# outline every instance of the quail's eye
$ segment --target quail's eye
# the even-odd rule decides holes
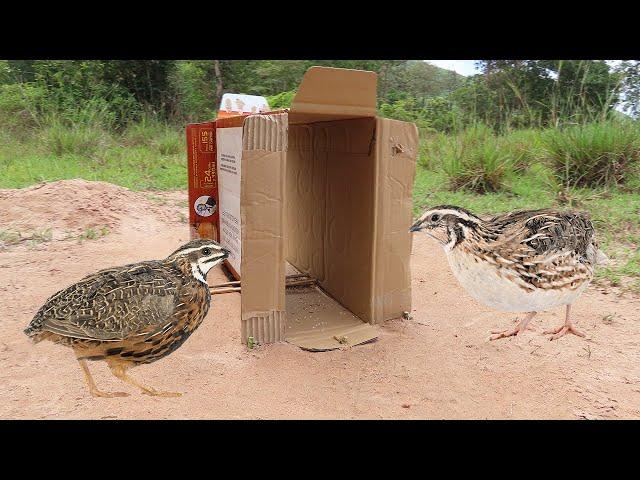
[[[204,248],[202,251],[203,255],[207,256],[211,254],[211,249],[209,248]]]
[[[437,222],[440,218],[440,215],[436,214],[433,214],[431,217],[431,221],[433,222]]]

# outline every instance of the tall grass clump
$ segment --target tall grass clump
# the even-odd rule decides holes
[[[152,148],[162,155],[175,155],[184,152],[186,148],[184,138],[184,131],[182,128],[178,129],[166,123],[149,116],[145,116],[138,122],[130,124],[123,132],[121,138],[122,144],[126,146],[143,146]]]
[[[465,190],[478,193],[496,192],[503,189],[505,178],[512,172],[512,160],[493,131],[484,125],[479,124],[465,130],[459,134],[448,139],[442,146],[440,151],[442,168],[448,179],[450,190]]]
[[[436,170],[441,166],[442,152],[444,147],[448,142],[450,137],[444,133],[436,132],[430,132],[420,136],[419,143],[419,152],[417,162],[421,167],[431,170]]]
[[[40,144],[49,152],[58,156],[69,154],[90,157],[114,143],[112,132],[115,133],[119,124],[119,118],[104,99],[96,97],[71,106],[49,105],[46,110],[40,113],[38,117],[40,126],[39,133]]]
[[[48,151],[58,156],[66,154],[72,154],[90,157],[100,150],[104,149],[111,141],[111,137],[108,132],[98,125],[69,124],[59,120],[53,120],[41,131],[41,137],[44,145]]]
[[[636,124],[611,120],[546,130],[541,137],[545,152],[544,156],[553,170],[560,184],[567,188],[578,187],[597,187],[618,185],[624,183],[626,174],[633,170],[640,161],[640,130]]]
[[[515,130],[507,133],[499,138],[500,147],[505,155],[508,157],[514,171],[518,173],[522,172],[528,169],[543,156],[543,151],[540,139],[540,132],[533,129],[525,129],[521,130]]]

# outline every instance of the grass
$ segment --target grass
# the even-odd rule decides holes
[[[591,213],[603,249],[611,259],[610,265],[597,271],[597,279],[640,291],[640,132],[638,124],[630,124],[619,130],[610,122],[600,122],[591,126],[567,127],[563,130],[515,130],[499,136],[481,124],[455,135],[431,133],[422,138],[414,191],[414,216],[426,207],[441,204],[461,205],[479,214],[493,214],[511,210],[550,207],[582,209]],[[54,120],[41,129],[24,127],[20,136],[10,129],[0,129],[0,188],[21,188],[38,182],[77,178],[105,181],[136,190],[186,190],[187,184],[184,129],[146,119],[118,132],[90,122],[79,126]],[[22,236],[19,232],[0,230],[0,247],[27,241],[34,244],[47,240],[46,234]],[[584,168],[599,172],[594,181],[576,182],[574,173],[563,176],[567,165],[577,171]],[[104,230],[89,229],[76,237],[80,241],[95,239],[107,234]],[[147,198],[159,204],[167,203],[165,199],[150,194]],[[616,179],[611,182],[596,179]]]
[[[439,134],[422,143],[421,150],[424,159],[419,163],[428,168],[440,168],[446,175],[449,189],[453,191],[463,190],[480,193],[495,192],[503,189],[504,178],[513,170],[513,158],[502,145],[491,129],[482,124],[478,124],[455,135],[448,136]]]
[[[576,125],[561,129],[550,129],[544,132],[541,138],[544,148],[543,154],[559,179],[560,183],[568,187],[575,186],[584,187],[611,186],[624,183],[626,174],[640,162],[640,129],[634,124],[610,121],[606,121],[580,125]]]
[[[32,234],[28,239],[28,243],[27,244],[30,249],[36,246],[41,243],[45,243],[51,241],[53,237],[53,233],[51,227],[43,230],[35,231]]]
[[[11,230],[0,230],[0,249],[19,244],[24,241],[27,243],[28,248],[34,248],[41,243],[50,242],[53,238],[53,232],[51,228],[34,231],[29,235],[24,235],[20,232]]]
[[[616,286],[622,286],[631,291],[640,292],[640,189],[633,190],[616,188],[602,189],[582,189],[558,190],[553,181],[553,172],[546,166],[535,162],[523,174],[511,176],[508,181],[508,190],[492,193],[482,194],[466,191],[450,191],[447,186],[446,173],[418,166],[414,188],[414,216],[418,216],[421,211],[428,207],[443,204],[450,204],[462,206],[477,214],[486,215],[521,209],[550,208],[566,209],[571,208],[590,212],[601,247],[610,258],[610,264],[603,268],[596,270],[596,280]]]
[[[81,243],[85,240],[94,240],[100,238],[109,234],[109,229],[105,225],[98,230],[94,230],[96,229],[90,227],[86,229],[83,233],[77,236],[78,241]]]
[[[433,170],[441,170],[446,176],[446,181],[451,191],[464,190],[479,193],[496,192],[507,189],[508,178],[524,171],[535,163],[541,163],[549,167],[559,188],[628,186],[633,189],[638,186],[638,175],[634,175],[640,168],[640,123],[626,121],[605,120],[579,125],[572,125],[557,129],[535,130],[531,129],[510,131],[500,134],[482,124],[477,124],[453,135],[431,134],[422,140],[420,165]],[[635,177],[636,184],[628,182]]]
[[[0,248],[12,245],[16,245],[22,241],[22,235],[18,232],[10,230],[0,230]]]
[[[25,242],[28,248],[32,249],[36,247],[40,244],[49,242],[53,240],[53,231],[50,227],[45,229],[39,230],[24,234],[21,232],[10,230],[0,230],[0,250],[12,246]],[[75,235],[68,231],[62,240],[70,240],[74,239],[81,243],[85,240],[94,240],[108,235],[110,232],[107,226],[103,226],[96,230],[96,229],[89,227],[79,234]]]
[[[83,126],[77,127],[55,121],[43,130],[34,130],[23,138],[0,130],[0,188],[20,188],[43,181],[51,181],[78,178],[110,182],[135,190],[166,190],[186,188],[187,181],[186,168],[186,147],[182,129],[156,123],[132,127],[121,133],[113,133],[96,126]]]

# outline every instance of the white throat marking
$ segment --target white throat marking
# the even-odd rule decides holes
[[[194,277],[201,282],[206,285],[207,285],[206,278],[205,280],[204,274],[199,267],[200,266],[196,263],[191,263],[191,270]]]

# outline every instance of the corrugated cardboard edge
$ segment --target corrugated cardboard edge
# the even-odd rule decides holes
[[[282,311],[271,311],[267,312],[249,312],[245,314],[246,318],[243,316],[241,331],[242,344],[246,344],[249,337],[253,337],[254,341],[262,344],[283,341],[285,337],[286,319],[286,312]]]
[[[411,283],[410,260],[412,244],[412,236],[409,230],[412,220],[412,195],[419,144],[417,128],[415,124],[378,117],[376,130],[377,168],[376,195],[377,213],[375,217],[374,264],[372,291],[373,324],[390,319],[400,317],[404,311],[411,311]]]
[[[250,336],[258,343],[270,343],[284,340],[286,320],[285,291],[285,177],[287,138],[287,114],[257,115],[247,117],[244,122],[241,187],[242,256],[241,337],[244,344]]]

